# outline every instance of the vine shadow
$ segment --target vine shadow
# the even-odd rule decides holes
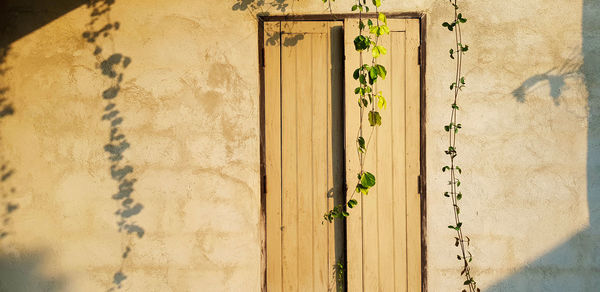
[[[236,0],[233,6],[232,5],[232,10],[237,11],[249,11],[253,15],[269,15],[271,9],[275,9],[275,11],[284,13],[288,11],[290,5],[287,2],[287,0],[273,0],[269,1],[261,0]]]
[[[134,219],[144,208],[143,204],[133,198],[134,186],[137,181],[133,166],[124,161],[124,152],[131,147],[121,126],[125,119],[118,106],[117,102],[119,98],[125,70],[132,62],[131,58],[114,50],[115,45],[112,35],[120,29],[120,22],[112,19],[110,15],[111,9],[117,0],[91,0],[86,4],[90,14],[89,22],[85,25],[85,30],[82,34],[83,39],[94,46],[92,54],[97,58],[97,67],[103,77],[110,81],[111,85],[100,94],[105,102],[101,119],[109,124],[109,133],[107,142],[103,147],[108,156],[108,161],[110,162],[109,173],[117,185],[117,191],[111,194],[111,198],[120,203],[114,213],[117,218],[118,231],[138,239],[144,238],[145,230]],[[113,273],[112,285],[106,291],[114,291],[122,288],[127,275],[124,271],[124,263],[133,249],[132,238],[128,238],[126,246],[121,255],[121,266]],[[106,51],[104,47],[113,48]]]
[[[589,226],[560,245],[517,271],[507,278],[486,290],[491,292],[510,291],[598,291],[600,284],[600,108],[600,16],[600,1],[594,0],[583,0],[582,33],[582,46],[583,64],[579,67],[573,62],[568,62],[564,65],[528,79],[512,93],[517,101],[524,102],[527,90],[538,86],[544,82],[548,82],[551,97],[556,105],[560,104],[561,91],[565,85],[565,80],[572,77],[576,74],[583,76],[588,95],[588,113],[587,172],[587,199],[589,211]]]
[[[10,161],[3,151],[0,155],[0,218],[1,222],[0,227],[0,247],[3,247],[3,242],[7,239],[9,235],[16,232],[11,227],[13,213],[19,208],[19,204],[15,202],[14,195],[16,191],[15,187],[10,184],[10,179],[15,172],[15,169],[10,166]],[[14,114],[14,107],[9,101],[9,88],[0,84],[0,122],[2,122],[5,118]],[[4,76],[10,68],[6,66],[6,59],[11,48],[9,45],[5,47],[0,47],[0,77]],[[0,143],[2,142],[2,138],[0,138]]]
[[[271,14],[271,10],[273,9],[277,12],[285,13],[291,11],[293,7],[293,0],[292,1],[292,6],[288,5],[288,0],[273,0],[269,1],[261,0],[236,0],[232,8],[233,11],[247,11],[254,17],[266,16]],[[286,33],[276,32],[274,33],[266,32],[265,43],[268,46],[276,46],[280,45],[288,47],[295,46],[300,41],[304,39],[304,34],[300,33]]]

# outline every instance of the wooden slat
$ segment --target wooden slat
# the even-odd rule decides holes
[[[392,113],[392,155],[393,165],[392,172],[394,177],[393,186],[393,213],[394,237],[394,264],[395,276],[394,291],[407,291],[406,242],[406,207],[405,148],[405,102],[406,96],[405,92],[406,84],[405,55],[405,32],[391,32],[391,50],[393,55],[391,57],[391,71],[390,73],[394,80],[391,85],[391,96],[388,100],[389,109]]]
[[[265,54],[265,67],[264,71],[265,77],[265,151],[266,175],[267,179],[266,184],[266,237],[267,259],[267,287],[268,291],[282,291],[281,254],[281,179],[280,108],[280,50],[279,45],[272,45],[265,42],[264,46]],[[265,36],[265,40],[271,36],[279,33],[280,27],[280,22],[274,22],[272,23],[265,23],[264,30]]]
[[[376,128],[376,153],[377,165],[376,169],[377,187],[377,198],[379,250],[379,287],[381,291],[393,291],[395,274],[394,267],[394,259],[393,254],[395,251],[393,247],[394,233],[394,229],[392,213],[393,201],[393,184],[394,178],[392,168],[393,160],[389,158],[392,157],[392,121],[393,111],[387,109],[377,109],[380,113],[382,117],[382,125]],[[389,70],[393,70],[390,59],[398,52],[394,52],[391,44],[389,35],[385,35],[380,38],[379,43],[388,49],[388,53],[379,57],[378,62]],[[376,84],[376,91],[380,91],[391,100],[395,98],[391,89],[391,78],[378,80]]]
[[[420,229],[420,196],[418,192],[418,177],[420,169],[420,131],[419,127],[420,123],[420,98],[420,84],[418,58],[418,53],[420,40],[419,35],[419,22],[416,20],[407,20],[406,51],[406,79],[407,83],[406,90],[407,94],[406,111],[406,119],[407,123],[406,132],[407,147],[406,149],[407,207],[407,251],[408,283],[409,291],[418,291],[421,286],[421,274]]]
[[[312,36],[312,58],[309,60],[312,64],[312,90],[311,94],[312,104],[312,117],[311,121],[312,135],[311,139],[312,147],[313,190],[312,197],[313,202],[312,225],[314,237],[312,245],[313,255],[313,266],[311,271],[305,271],[308,273],[312,271],[313,279],[312,291],[327,291],[328,285],[328,264],[329,260],[328,251],[328,238],[329,224],[322,224],[322,216],[327,210],[328,173],[330,168],[328,161],[328,110],[329,92],[328,71],[329,67],[328,38],[328,34],[316,34]]]
[[[298,243],[298,287],[299,291],[310,291],[313,287],[313,273],[310,272],[313,268],[313,220],[312,156],[312,129],[313,117],[312,113],[313,91],[314,81],[312,75],[316,69],[312,67],[313,48],[312,46],[314,34],[306,34],[303,40],[299,42],[294,48],[297,52],[296,57],[296,80],[297,148],[297,171]],[[316,55],[323,52],[315,52]]]
[[[362,221],[363,200],[361,195],[354,193],[356,181],[356,176],[359,171],[359,161],[356,152],[356,141],[357,135],[359,110],[357,106],[357,98],[353,91],[357,83],[352,76],[359,63],[359,55],[355,52],[353,41],[356,35],[357,27],[356,20],[352,19],[344,21],[344,47],[346,60],[345,65],[345,134],[346,178],[348,186],[347,199],[354,197],[359,202],[359,206],[349,211],[351,216],[347,218],[347,266],[348,292],[363,291],[363,244]]]
[[[297,151],[298,141],[297,125],[298,121],[297,116],[297,91],[297,51],[294,47],[282,46],[281,52],[282,98],[282,110],[281,114],[282,126],[282,236],[283,291],[298,291],[298,199],[297,195],[298,187],[297,177],[298,169]]]

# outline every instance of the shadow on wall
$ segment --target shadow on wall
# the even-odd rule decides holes
[[[36,0],[0,0],[0,33],[2,36],[0,39],[0,47],[5,48],[18,39],[32,32],[58,18],[72,10],[86,3],[88,0],[56,0],[52,1]]]
[[[588,94],[587,195],[589,210],[589,226],[561,245],[517,271],[512,275],[487,290],[491,292],[508,291],[599,291],[600,283],[600,16],[600,0],[584,0],[582,26],[582,45],[583,65],[579,68],[569,64],[532,77],[525,81],[513,94],[518,101],[524,102],[527,89],[532,88],[544,80],[550,83],[550,93],[556,105],[560,104],[561,89],[565,86],[565,79],[569,78],[576,74],[583,75]]]
[[[0,151],[0,218],[1,222],[0,227],[0,252],[3,251],[4,242],[10,234],[14,233],[11,227],[13,212],[17,210],[19,205],[12,200],[16,189],[10,185],[10,178],[14,173],[14,169],[10,167],[10,163],[5,154]],[[9,88],[3,86],[0,82],[0,120],[6,117],[14,114],[14,109],[11,103],[8,102],[8,96]],[[9,69],[5,64],[10,47],[0,47],[0,76],[3,76]],[[0,143],[3,141],[0,137]]]
[[[6,255],[0,256],[0,291],[21,292],[35,292],[39,291],[50,292],[57,292],[65,290],[65,280],[63,276],[46,275],[42,269],[42,265],[46,260],[46,252],[32,252],[16,257]]]
[[[273,9],[278,12],[287,12],[289,4],[286,4],[287,0],[273,0],[269,1],[261,0],[236,0],[236,3],[232,6],[232,10],[237,11],[247,11],[253,15],[269,15],[269,12]]]
[[[110,12],[116,0],[91,0],[87,5],[90,12],[90,20],[86,25],[86,29],[82,36],[86,42],[94,45],[93,54],[97,60],[97,67],[103,76],[110,80],[112,84],[100,94],[106,103],[103,110],[104,114],[101,119],[108,122],[110,131],[107,143],[104,147],[105,152],[109,155],[110,166],[109,171],[112,178],[118,186],[118,190],[110,198],[119,202],[119,206],[114,213],[117,217],[118,231],[128,235],[132,235],[140,239],[144,236],[145,230],[134,221],[134,216],[140,213],[143,208],[142,204],[133,199],[132,194],[137,180],[134,176],[134,170],[132,166],[123,162],[125,152],[130,146],[120,125],[125,121],[117,106],[117,100],[123,79],[123,71],[128,67],[132,60],[128,57],[114,51],[115,45],[111,35],[120,28],[120,23],[111,19]],[[127,279],[124,269],[125,262],[134,245],[132,236],[128,236],[126,240],[127,244],[121,256],[122,260],[121,265],[113,276],[112,286],[107,291],[111,291],[122,288],[123,281]],[[107,51],[102,47],[106,42],[108,47],[113,48],[112,51]]]

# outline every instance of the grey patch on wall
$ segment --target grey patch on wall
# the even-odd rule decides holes
[[[23,253],[19,256],[7,255],[0,256],[0,291],[13,292],[54,292],[65,291],[66,278],[61,275],[47,275],[44,271],[47,264],[47,252],[39,251],[28,251]]]
[[[220,58],[209,58],[212,62],[207,71],[206,86],[199,85],[202,89],[197,96],[200,103],[206,113],[214,116],[216,122],[221,125],[224,138],[231,142],[226,144],[229,152],[234,151],[235,146],[247,139],[250,139],[252,134],[248,132],[248,125],[244,122],[250,118],[255,114],[255,106],[249,96],[248,85],[244,83],[244,79],[235,68],[225,57]],[[222,61],[215,61],[215,59],[222,59]],[[186,85],[191,86],[187,82]],[[243,115],[245,118],[239,117]]]
[[[587,199],[589,214],[589,226],[576,234],[558,246],[514,272],[509,276],[486,290],[490,292],[513,291],[543,291],[547,292],[580,291],[598,291],[600,283],[600,147],[600,1],[594,0],[584,0],[582,17],[582,47],[583,63],[580,67],[569,62],[545,73],[533,76],[524,81],[522,85],[513,92],[513,96],[520,102],[525,102],[526,90],[543,81],[548,81],[550,86],[550,96],[558,106],[565,79],[582,74],[588,94],[587,157]]]

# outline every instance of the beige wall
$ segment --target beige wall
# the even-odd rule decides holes
[[[8,234],[0,238],[0,291],[99,291],[116,288],[112,276],[120,270],[128,278],[121,282],[124,291],[259,291],[261,276],[259,157],[259,91],[256,13],[327,13],[320,0],[285,1],[285,12],[268,3],[258,10],[248,9],[236,1],[165,1],[117,0],[109,14],[101,15],[94,25],[96,31],[109,21],[121,23],[118,29],[90,44],[83,37],[92,11],[77,1],[60,0],[56,6],[42,9],[32,1],[7,8],[3,18],[15,21],[3,33],[9,49],[0,79],[4,107],[10,104],[15,112],[0,118],[0,148],[4,174],[14,170],[1,184],[2,203],[19,206],[1,215],[9,219],[1,228]],[[507,1],[461,1],[468,22],[463,35],[470,47],[464,66],[468,86],[463,93],[460,116],[464,129],[458,141],[462,169],[464,229],[473,241],[474,273],[484,291],[586,291],[600,286],[599,213],[600,132],[599,90],[600,8],[596,0],[531,1],[511,0]],[[458,291],[461,282],[451,231],[446,227],[453,220],[450,205],[442,196],[447,178],[441,174],[446,140],[442,127],[448,118],[452,65],[447,55],[453,36],[439,24],[453,17],[446,1],[387,1],[383,4],[389,12],[423,12],[427,14],[427,101],[428,271],[429,291]],[[109,172],[112,162],[104,147],[110,140],[111,122],[101,119],[109,102],[102,98],[102,92],[118,82],[103,74],[99,61],[115,53],[123,54],[114,69],[123,75],[118,94],[112,101],[124,122],[117,126],[129,144],[116,167],[132,166],[125,179],[134,180],[131,206],[144,205],[140,212],[122,219],[144,230],[142,238],[117,229],[123,200],[112,200],[121,182]],[[332,11],[347,12],[351,2],[338,0]],[[96,44],[103,49],[97,57],[93,55]],[[131,250],[125,259],[121,255],[129,246]],[[124,56],[132,60],[124,69]]]

